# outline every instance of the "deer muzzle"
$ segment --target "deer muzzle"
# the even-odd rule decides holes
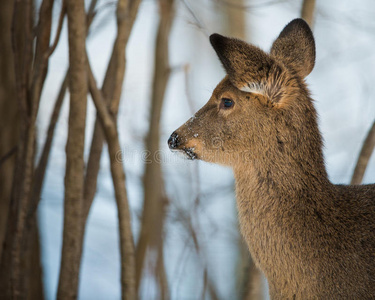
[[[168,145],[171,151],[172,150],[174,152],[179,152],[184,154],[184,157],[193,160],[197,158],[197,157],[196,153],[195,153],[193,148],[189,147],[186,147],[182,141],[181,142],[181,138],[177,132],[176,131],[172,133],[168,140]]]

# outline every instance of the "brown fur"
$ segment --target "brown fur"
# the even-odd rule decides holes
[[[235,173],[237,202],[241,231],[258,266],[268,279],[271,299],[375,299],[375,185],[351,186],[335,185],[330,182],[325,169],[322,151],[322,140],[317,123],[317,115],[303,78],[313,70],[315,58],[315,46],[312,34],[307,24],[300,18],[288,24],[274,43],[269,54],[245,42],[216,35],[211,36],[211,42],[228,74],[216,88],[207,104],[171,136],[169,144],[172,149],[186,152],[189,157],[231,166]],[[223,107],[223,98],[234,100],[234,106],[229,108]],[[256,92],[240,91],[247,86]]]

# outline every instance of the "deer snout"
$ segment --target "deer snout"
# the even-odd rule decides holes
[[[168,140],[168,145],[171,150],[173,150],[177,149],[180,144],[179,137],[179,136],[176,131],[172,133]]]
[[[187,142],[186,138],[181,138],[181,137],[176,131],[171,134],[171,135],[168,140],[168,145],[170,149],[171,150],[176,153],[180,153],[184,154],[184,157],[192,160],[197,159],[197,155],[194,151],[195,147],[190,145],[191,140]]]

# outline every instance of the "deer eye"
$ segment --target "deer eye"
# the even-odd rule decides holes
[[[221,99],[221,103],[220,107],[226,109],[233,107],[234,103],[234,101],[228,98],[223,98]]]

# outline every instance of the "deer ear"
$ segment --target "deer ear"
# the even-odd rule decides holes
[[[294,19],[287,25],[285,27],[273,44],[271,50],[271,55],[282,62],[285,66],[293,71],[297,72],[300,76],[305,77],[312,71],[315,63],[315,41],[311,30],[307,23],[302,19]]]
[[[264,94],[265,80],[274,62],[274,61],[270,56],[260,49],[245,42],[237,39],[225,37],[218,34],[212,34],[210,37],[210,41],[220,60],[228,75],[229,79],[234,86],[243,91],[256,93],[260,94]]]

